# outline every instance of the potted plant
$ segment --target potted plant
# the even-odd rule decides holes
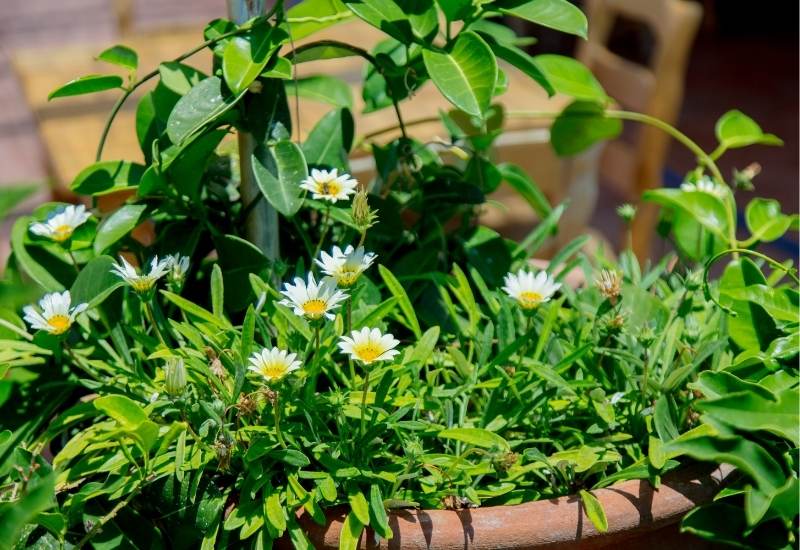
[[[608,109],[606,96],[588,71],[571,58],[525,55],[511,32],[488,19],[499,14],[522,17],[577,35],[586,32],[583,14],[567,2],[443,2],[417,2],[409,16],[392,0],[307,1],[241,22],[212,21],[199,48],[137,79],[136,53],[117,45],[99,56],[132,72],[128,83],[115,76],[89,76],[64,85],[53,97],[121,88],[115,112],[146,81],[157,85],[138,99],[137,126],[146,164],[100,158],[77,177],[71,189],[93,199],[121,191],[131,194],[119,208],[106,214],[80,206],[48,204],[14,224],[3,295],[11,297],[0,313],[3,427],[0,437],[0,540],[4,547],[339,547],[526,548],[558,544],[617,545],[638,535],[647,540],[685,516],[682,530],[726,544],[787,547],[797,534],[797,277],[793,269],[754,250],[798,226],[773,200],[753,199],[744,211],[748,237],[740,241],[734,192],[753,180],[746,170],[727,183],[714,162],[729,148],[778,142],[742,113],[731,111],[718,124],[719,147],[709,155],[676,130],[642,115]],[[571,242],[540,271],[528,261],[557,226],[563,206],[551,207],[521,169],[491,163],[490,144],[502,131],[502,110],[492,103],[503,82],[498,57],[523,71],[547,90],[575,95],[576,102],[554,118],[552,137],[574,152],[619,132],[620,118],[658,125],[696,152],[699,164],[680,189],[653,190],[645,197],[664,206],[664,228],[677,250],[643,269],[629,251],[617,261],[582,254],[583,237]],[[455,107],[441,118],[459,160],[443,162],[440,144],[419,143],[400,119],[401,138],[371,145],[377,169],[374,182],[357,182],[348,175],[347,154],[354,141],[351,113],[338,105],[299,143],[293,141],[289,97],[306,86],[291,82],[291,64],[351,54],[369,62],[363,94],[375,109],[393,107],[429,79]],[[544,216],[528,237],[517,244],[476,223],[476,206],[505,178]],[[293,48],[294,40],[347,17],[358,17],[387,33],[387,40],[370,53],[352,45],[324,40]],[[214,74],[205,75],[181,62],[200,51],[214,57]],[[22,309],[17,290],[32,287],[43,297]],[[138,241],[131,232],[147,220],[153,242]],[[587,282],[572,288],[564,278],[577,269]],[[233,131],[245,136],[236,149],[224,140]],[[636,211],[628,204],[619,213],[629,221]],[[327,77],[324,89],[333,95],[337,82]]]

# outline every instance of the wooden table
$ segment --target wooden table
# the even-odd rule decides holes
[[[58,185],[67,186],[81,169],[94,161],[95,149],[108,112],[120,92],[114,91],[47,101],[49,92],[73,78],[87,74],[116,72],[112,66],[93,59],[108,44],[66,46],[57,50],[32,49],[19,52],[14,56],[13,63],[27,100],[37,118],[42,140],[48,153],[52,178]],[[570,162],[556,158],[549,145],[548,121],[509,119],[506,125],[507,131],[498,142],[497,159],[518,163],[535,179],[553,202],[571,198],[562,233],[565,240],[582,230],[593,210],[596,194],[597,153],[593,152]],[[353,57],[307,63],[298,66],[298,77],[325,72],[339,77],[352,84],[355,103],[355,123],[357,135],[363,135],[397,124],[392,108],[361,115],[363,104],[359,90],[364,61]],[[154,68],[161,61],[173,58],[201,43],[200,29],[132,36],[122,42],[138,52],[141,75]],[[508,110],[561,110],[568,101],[565,97],[548,98],[542,90],[516,69],[503,66],[509,78],[509,90],[496,99]],[[151,87],[145,84],[126,104],[114,123],[104,153],[104,159],[142,160],[135,131],[135,108],[138,97]],[[527,232],[536,221],[531,209],[507,189],[499,189],[497,197],[507,208],[487,208],[484,218],[487,223],[518,236]],[[451,108],[432,83],[428,82],[410,99],[401,104],[401,111],[406,121],[435,116],[439,110]],[[368,49],[386,37],[379,31],[355,18],[329,28],[312,38],[348,41],[357,36],[359,46]],[[304,136],[331,106],[301,98],[299,129]],[[413,126],[409,133],[424,141],[447,135],[439,122]],[[362,159],[366,152],[356,151],[354,155],[354,175],[364,178],[369,176],[370,165]],[[200,52],[187,62],[206,73],[210,68],[210,54]],[[380,135],[381,142],[393,138],[392,132]]]

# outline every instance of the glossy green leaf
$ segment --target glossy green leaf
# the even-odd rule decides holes
[[[495,56],[509,63],[535,81],[546,91],[549,96],[552,96],[556,91],[540,67],[535,59],[524,51],[510,44],[504,44],[487,33],[478,31],[478,33],[490,47]]]
[[[732,309],[735,315],[728,315],[727,320],[730,338],[742,349],[765,350],[779,334],[772,318],[760,304],[750,301],[733,300],[724,292],[719,295],[720,304]],[[733,291],[752,285],[766,285],[766,280],[757,265],[748,258],[742,258],[730,262],[726,267],[719,281],[719,287],[721,291]]]
[[[288,35],[279,27],[271,27],[263,23],[254,25],[246,34],[232,37],[224,49],[222,69],[225,82],[234,94],[239,94],[247,90],[248,86],[257,78],[270,60],[271,56],[277,51],[284,41],[288,40]]]
[[[605,117],[603,107],[597,103],[584,101],[577,101],[566,107],[553,122],[550,133],[551,143],[556,153],[560,156],[570,156],[582,152],[598,142],[612,139],[618,136],[622,130],[622,121]]]
[[[262,193],[273,207],[286,217],[293,216],[302,206],[302,190],[299,186],[308,175],[308,170],[303,152],[294,142],[287,140],[282,140],[269,147],[260,147],[253,154],[253,170],[256,181]]]
[[[351,513],[355,515],[359,522],[365,525],[369,524],[370,519],[369,510],[369,506],[366,498],[362,492],[357,488],[353,487],[348,492],[348,502],[351,509]]]
[[[286,18],[289,24],[292,39],[296,41],[334,24],[341,22],[353,17],[352,12],[339,0],[305,0],[292,6],[286,13]]]
[[[703,228],[721,239],[727,239],[728,225],[726,210],[722,199],[712,194],[700,191],[684,191],[676,189],[656,189],[644,192],[643,198],[663,205],[682,210],[693,217]]]
[[[51,92],[48,96],[48,100],[64,97],[94,93],[108,90],[121,88],[123,83],[123,79],[115,75],[88,75],[71,81]]]
[[[190,89],[176,104],[167,121],[167,133],[171,141],[175,144],[179,144],[205,127],[214,124],[230,109],[234,106],[244,93],[246,89],[238,95],[223,94],[222,85],[222,79],[213,76],[201,81]]]
[[[484,117],[490,106],[498,71],[496,59],[486,42],[475,33],[469,31],[461,32],[449,52],[441,52],[427,49],[423,50],[423,59],[427,70],[434,83],[443,95],[456,107],[473,116]]]
[[[479,428],[452,428],[439,431],[436,436],[441,439],[448,439],[457,441],[478,447],[485,448],[496,448],[502,450],[507,450],[510,448],[508,443],[504,438],[497,434],[488,430]]]
[[[126,68],[132,71],[136,70],[138,66],[138,54],[132,49],[123,45],[115,45],[105,50],[98,55],[96,59],[103,61]]]
[[[120,277],[111,271],[115,261],[111,256],[98,256],[82,267],[70,290],[73,303],[88,303],[90,309],[95,307],[101,303],[115,290],[125,284]]]
[[[518,17],[537,24],[563,32],[576,35],[582,38],[587,38],[588,24],[586,17],[583,12],[572,3],[566,0],[530,0],[522,3],[517,0],[501,1],[497,3],[502,13]]]
[[[126,161],[103,161],[92,164],[81,171],[75,178],[70,186],[71,191],[80,194],[97,196],[130,188],[134,188],[138,185],[146,167],[140,164]]]
[[[755,284],[737,288],[720,288],[720,294],[735,300],[751,302],[761,307],[774,318],[781,321],[794,322],[800,321],[800,311],[798,307],[796,291],[793,295],[790,290],[770,287],[762,284]]]
[[[146,205],[132,204],[128,204],[122,206],[101,222],[98,227],[94,243],[94,250],[96,254],[101,254],[118,241],[130,233],[140,222],[140,220],[147,207]]]
[[[742,379],[726,371],[706,371],[699,374],[696,381],[688,385],[689,388],[700,390],[707,399],[714,399],[727,396],[728,394],[741,393],[750,393],[764,400],[772,401],[776,401],[777,397],[774,392],[757,383],[750,382]]]
[[[473,3],[472,0],[435,0],[448,21],[453,21],[460,20],[469,15],[472,10]]]
[[[17,264],[20,270],[25,273],[37,284],[45,290],[51,292],[63,290],[64,285],[58,280],[44,267],[37,262],[30,254],[26,248],[25,244],[25,240],[30,224],[34,221],[32,217],[28,216],[22,216],[15,221],[11,232],[11,247]]]
[[[782,214],[780,203],[774,199],[756,198],[749,202],[745,210],[745,220],[753,241],[771,242],[783,236],[797,220],[797,215],[790,216]]]
[[[743,147],[756,144],[769,145],[782,145],[784,141],[772,134],[764,133],[758,124],[740,111],[736,110],[731,110],[726,113],[717,121],[715,129],[717,138],[721,146],[728,149]]]
[[[669,453],[678,453],[690,456],[698,460],[732,464],[756,481],[761,488],[772,491],[783,485],[785,478],[781,467],[770,454],[761,446],[742,437],[701,436],[682,441],[674,441],[665,445],[665,450]]]
[[[329,112],[318,121],[302,145],[302,151],[305,157],[307,164],[311,166],[316,165],[331,166],[344,171],[347,166],[347,156],[351,147],[354,132],[352,115],[348,109],[338,109]]]
[[[299,96],[308,99],[330,104],[337,107],[345,107],[351,110],[353,109],[353,97],[350,85],[344,81],[338,78],[326,75],[317,75],[299,79],[296,81],[296,89]]]
[[[271,264],[269,259],[254,245],[245,239],[232,235],[224,235],[213,239],[218,255],[218,262],[222,269],[225,292],[224,298],[227,310],[235,312],[243,310],[255,299],[250,283],[250,275],[254,274],[266,277],[267,271]]]
[[[588,68],[577,60],[569,57],[553,54],[541,54],[532,58],[547,80],[552,86],[555,92],[570,96],[576,99],[604,103],[608,101],[608,97],[600,84]]]
[[[288,58],[277,56],[279,57],[273,57],[274,62],[269,63],[264,72],[261,73],[261,77],[266,78],[272,78],[288,80],[293,78],[293,68],[292,63]]]
[[[313,61],[358,56],[360,55],[357,50],[347,44],[341,43],[322,42],[318,43],[313,42],[299,47],[294,51],[289,53],[287,57],[293,65]]]
[[[778,395],[777,401],[767,399],[753,392],[741,392],[714,399],[697,402],[697,408],[713,417],[741,430],[749,431],[762,430],[776,434],[789,440],[796,446],[800,443],[800,436],[798,432],[800,425],[800,391],[796,388],[785,391]]]
[[[584,511],[594,526],[599,532],[604,533],[608,530],[608,523],[606,515],[602,505],[596,497],[590,492],[585,490],[581,490],[580,493]]]
[[[419,39],[424,39],[432,34],[438,26],[436,11],[433,0],[418,0],[414,2],[403,2],[399,4],[391,0],[344,0],[345,5],[361,19],[391,36],[406,43]]]

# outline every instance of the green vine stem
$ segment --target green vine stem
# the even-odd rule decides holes
[[[708,278],[712,265],[721,258],[729,254],[739,255],[740,254],[751,255],[762,259],[774,268],[782,271],[794,280],[796,284],[800,284],[800,279],[796,274],[796,269],[788,267],[773,259],[763,254],[753,250],[742,248],[732,248],[720,252],[708,260],[704,266],[703,279],[703,292],[705,297],[731,316],[737,316],[736,312],[730,308],[720,303],[718,299],[712,295],[709,283]]]

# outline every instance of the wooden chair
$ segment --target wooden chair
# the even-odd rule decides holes
[[[622,108],[647,114],[674,125],[678,118],[682,100],[685,72],[691,47],[702,17],[702,8],[699,4],[684,0],[587,0],[585,4],[589,21],[589,39],[578,46],[577,57],[590,68],[609,94]],[[643,191],[661,186],[663,169],[670,142],[669,136],[660,130],[649,126],[635,127],[635,140],[631,143],[621,139],[608,144],[600,164],[600,176],[628,201],[637,202]],[[654,49],[647,66],[634,63],[611,51],[607,45],[618,16],[646,25],[654,39]],[[633,225],[633,249],[641,261],[648,257],[657,218],[657,209],[650,205],[641,205]]]

